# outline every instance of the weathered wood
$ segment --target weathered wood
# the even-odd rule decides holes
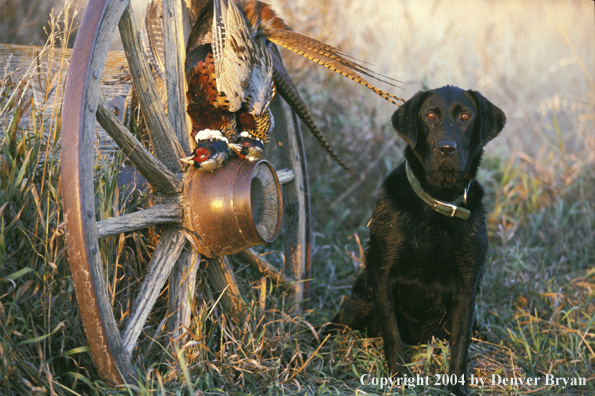
[[[103,238],[111,235],[115,235],[120,233],[133,231],[160,224],[173,223],[179,223],[182,221],[183,213],[180,205],[176,204],[166,204],[162,205],[156,205],[147,209],[117,217],[114,217],[97,222],[99,238]]]
[[[208,280],[214,292],[219,295],[219,294],[223,293],[220,300],[224,308],[234,316],[236,316],[238,312],[240,312],[243,306],[243,300],[241,296],[233,270],[226,256],[220,257],[208,258],[207,263]]]
[[[150,263],[150,267],[139,291],[130,316],[122,333],[122,342],[126,351],[131,354],[136,346],[138,338],[155,303],[172,269],[176,263],[187,241],[182,230],[170,228],[163,231]]]
[[[123,96],[117,96],[106,103],[119,122],[123,124],[126,111],[126,98]]]
[[[303,139],[299,117],[295,111],[291,111],[291,116],[293,123],[297,145],[296,149],[300,157],[300,161],[302,173],[303,186],[303,198],[304,208],[301,214],[305,217],[305,223],[304,238],[305,242],[304,249],[304,271],[299,279],[304,280],[304,300],[309,300],[309,289],[311,274],[312,234],[312,217],[311,210],[310,191],[306,151]]]
[[[181,191],[182,185],[182,181],[159,160],[152,155],[132,134],[125,126],[121,124],[105,101],[100,100],[97,118],[99,122],[133,163],[138,171],[140,172],[156,191],[168,194],[172,194]]]
[[[5,44],[0,44],[0,80],[10,79],[14,84],[23,81],[30,81],[33,94],[32,99],[37,111],[44,110],[44,118],[49,119],[60,108],[63,94],[61,85],[65,80],[72,54],[72,49]],[[102,74],[99,83],[99,89],[102,97],[109,101],[115,98],[125,98],[129,95],[132,83],[129,77],[128,66],[124,52],[120,51],[110,51]],[[95,142],[101,151],[112,151],[117,150],[116,144],[98,123],[96,127],[97,137]],[[22,120],[22,124],[29,123],[29,114],[25,114]],[[50,123],[46,121],[44,133],[48,135],[50,128]],[[0,137],[4,136],[0,127]]]
[[[194,21],[193,10],[192,12],[193,3],[197,2],[197,0],[182,0],[182,13],[183,33],[184,43],[183,41],[184,49],[184,55],[186,52],[186,48],[188,40]]]
[[[123,44],[130,69],[133,78],[134,88],[139,100],[151,137],[156,156],[173,172],[177,173],[182,171],[179,159],[184,156],[183,150],[177,140],[160,101],[152,74],[144,51],[142,41],[132,9],[129,5],[125,10],[119,23],[119,28]]]
[[[189,130],[190,121],[186,110],[186,98],[187,84],[184,71],[185,55],[185,40],[188,36],[191,28],[188,4],[183,5],[177,0],[165,0],[162,5],[163,13],[165,60],[165,68],[169,121],[184,152],[190,153]],[[196,279],[196,275],[200,260],[200,254],[188,246],[182,253],[176,265],[170,274],[168,304],[168,330],[172,339],[181,343],[186,328],[190,325]]]
[[[290,182],[283,185],[283,230],[284,250],[286,266],[286,273],[294,279],[303,279],[305,271],[306,255],[306,198],[304,194],[304,176],[302,170],[301,161],[296,138],[296,132],[291,122],[290,112],[288,107],[277,95],[271,104],[271,109],[275,122],[274,134],[279,143],[277,149],[280,153],[279,158],[282,168],[291,168],[294,173],[294,179]],[[302,282],[295,284],[294,292],[292,297],[293,305],[290,312],[297,314],[301,312],[301,303],[303,299],[304,286]]]
[[[94,360],[106,381],[117,383],[128,380],[135,375],[130,363],[130,356],[123,347],[108,295],[103,264],[98,249],[98,232],[95,217],[94,162],[95,152],[94,144],[95,136],[94,131],[96,123],[95,114],[100,98],[99,81],[103,72],[115,28],[128,1],[106,0],[95,0],[86,8],[73,52],[75,58],[83,67],[70,67],[66,84],[62,122],[62,187],[66,227],[66,237],[72,277],[85,329]]]
[[[294,180],[295,176],[295,175],[292,169],[285,168],[277,171],[276,172],[279,182],[282,185],[290,182]]]
[[[185,57],[184,32],[183,15],[181,0],[162,0],[165,59],[165,78],[167,89],[168,117],[171,125],[179,143],[186,154],[190,154],[190,138],[189,127],[191,124],[190,119],[186,111],[186,100],[187,84],[184,71]]]
[[[267,260],[252,249],[246,249],[248,250],[235,254],[235,255],[239,260],[249,265],[253,269],[264,275],[269,277],[275,282],[279,283],[279,286],[294,291],[296,281],[292,278],[284,274],[271,264]]]
[[[186,329],[190,326],[192,310],[195,295],[196,279],[197,272],[201,258],[201,256],[196,249],[192,248],[190,242],[181,254],[170,275],[169,282],[168,305],[168,331],[172,340],[176,342],[183,342],[185,337]]]

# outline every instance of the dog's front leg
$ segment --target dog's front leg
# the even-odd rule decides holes
[[[391,375],[397,374],[399,377],[406,373],[406,369],[403,365],[404,347],[400,336],[395,313],[393,294],[393,286],[389,277],[384,268],[372,266],[369,267],[376,269],[370,277],[378,324],[383,339],[385,356],[388,363]]]
[[[475,309],[475,293],[470,288],[459,293],[454,303],[452,315],[450,344],[451,352],[449,375],[455,374],[457,378],[457,383],[451,384],[449,388],[451,392],[458,396],[467,396],[467,384],[468,380],[467,371],[467,367],[468,351],[471,339],[471,332],[474,319]]]

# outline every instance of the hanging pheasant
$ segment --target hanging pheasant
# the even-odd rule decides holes
[[[262,158],[274,123],[269,105],[276,92],[280,94],[310,130],[318,141],[338,164],[351,173],[332,150],[321,133],[283,65],[279,51],[273,44],[277,44],[363,85],[390,102],[405,101],[373,86],[362,75],[374,78],[394,86],[379,75],[352,60],[343,52],[327,44],[294,31],[282,20],[268,4],[255,0],[210,0],[202,9],[194,24],[188,40],[186,65],[188,113],[192,121],[192,136],[197,144],[192,156],[187,158],[200,170],[212,171],[224,165],[231,154],[252,160]],[[159,36],[161,0],[152,0],[148,7],[145,21],[149,38],[152,62],[156,69],[161,68],[159,40],[151,38]]]

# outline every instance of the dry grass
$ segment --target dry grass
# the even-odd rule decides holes
[[[401,79],[403,90],[381,87],[408,98],[421,88],[451,84],[479,90],[507,113],[508,123],[502,134],[488,147],[480,178],[487,190],[490,238],[488,273],[477,305],[483,337],[472,344],[470,366],[474,375],[584,377],[589,381],[584,387],[540,386],[496,386],[484,389],[472,387],[472,394],[538,394],[589,395],[595,391],[594,291],[595,287],[595,176],[595,86],[593,3],[536,1],[383,2],[287,0],[273,2],[279,13],[296,29],[340,47],[377,66],[379,72]],[[361,266],[369,216],[382,178],[402,161],[403,144],[390,128],[389,119],[394,107],[353,84],[289,54],[285,57],[318,123],[343,159],[359,174],[357,180],[344,173],[306,136],[315,219],[313,292],[308,311],[294,318],[285,314],[284,293],[268,280],[264,289],[258,275],[241,266],[235,266],[248,307],[243,318],[235,322],[216,304],[201,272],[190,341],[179,350],[166,347],[166,339],[157,331],[163,316],[163,300],[157,306],[135,359],[139,381],[132,389],[114,389],[101,381],[90,357],[77,309],[64,248],[59,166],[60,112],[45,115],[42,102],[31,102],[29,86],[41,78],[53,82],[44,86],[60,95],[64,82],[44,75],[24,80],[21,85],[0,84],[0,119],[4,135],[0,144],[0,395],[215,394],[383,394],[386,390],[360,384],[360,375],[385,376],[381,341],[350,333],[322,342],[311,328],[333,316]],[[105,240],[101,249],[104,261],[112,264],[108,276],[117,318],[124,319],[155,242],[140,233]],[[114,183],[120,158],[97,158],[97,213],[100,218],[134,209]],[[432,376],[448,372],[448,344],[438,341],[408,349],[412,373]],[[401,394],[446,394],[443,387],[419,386],[414,389],[392,390]],[[67,26],[54,22],[55,32],[48,44],[69,42]]]

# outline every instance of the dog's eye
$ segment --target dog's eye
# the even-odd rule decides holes
[[[436,118],[436,114],[433,112],[429,112],[426,116],[428,119],[433,120]]]
[[[460,117],[462,121],[466,121],[470,118],[469,114],[465,113],[462,113]]]

